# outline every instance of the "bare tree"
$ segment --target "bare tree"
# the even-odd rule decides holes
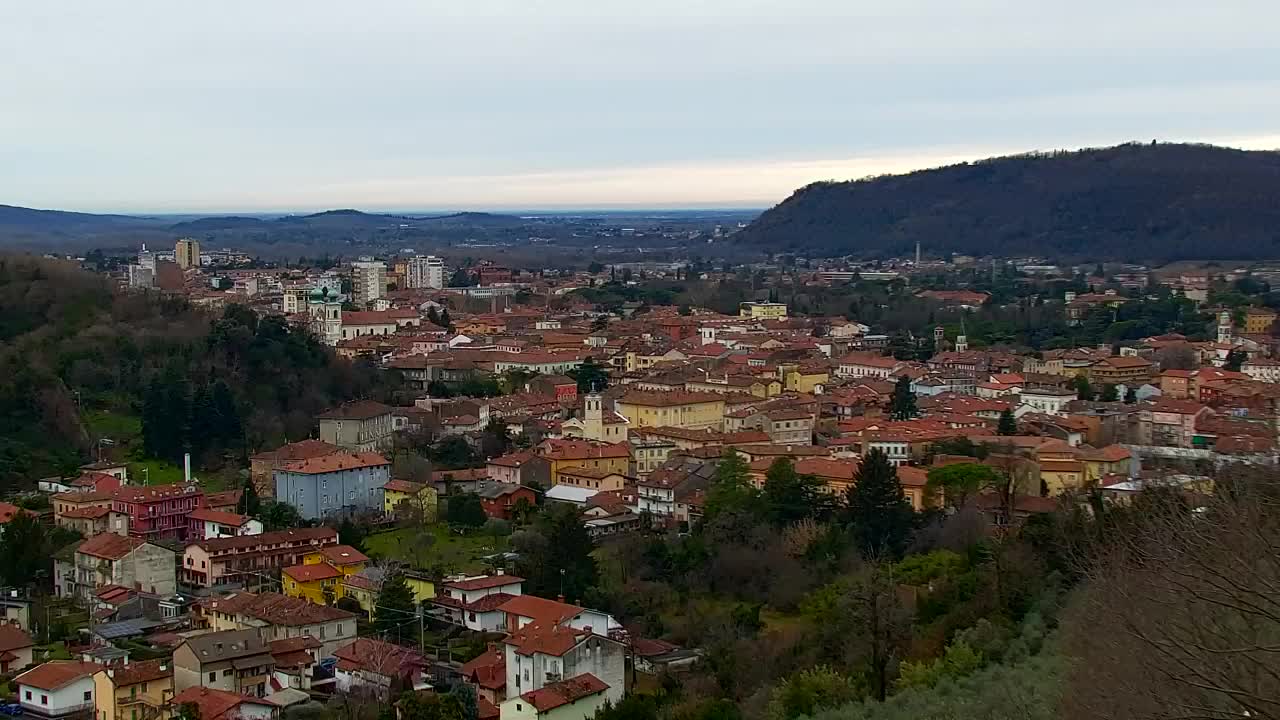
[[[1103,515],[1098,524],[1099,541],[1090,545],[1083,565],[1088,580],[1064,623],[1066,651],[1074,657],[1072,686],[1067,695],[1067,713],[1070,717],[1215,719],[1219,718],[1280,718],[1280,477],[1271,471],[1220,480],[1214,496],[1188,498],[1171,491],[1155,492],[1120,510],[1094,504]]]

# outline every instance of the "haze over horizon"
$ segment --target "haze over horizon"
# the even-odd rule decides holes
[[[95,212],[298,212],[350,207],[374,211],[419,208],[488,209],[765,207],[809,182],[912,170],[1002,154],[1151,140],[1203,142],[1253,149],[1280,148],[1280,58],[1270,37],[1280,6],[1252,0],[1208,4],[1174,0],[1153,13],[1148,3],[1085,1],[1056,9],[984,0],[963,4],[924,0],[890,6],[866,1],[657,0],[623,10],[587,0],[339,3],[332,0],[184,7],[151,0],[108,0],[88,6],[52,0],[0,10],[0,200],[4,204]]]

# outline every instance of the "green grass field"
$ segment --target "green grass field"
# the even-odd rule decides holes
[[[426,570],[438,569],[444,573],[479,572],[487,569],[487,565],[480,557],[506,551],[508,547],[508,538],[481,534],[464,536],[451,532],[446,524],[434,524],[418,528],[403,528],[389,532],[370,535],[365,540],[365,547],[373,557],[403,562],[415,569]]]
[[[177,483],[183,481],[183,468],[162,460],[151,460],[133,461],[129,462],[129,477],[131,483],[139,485],[145,484],[154,485]]]

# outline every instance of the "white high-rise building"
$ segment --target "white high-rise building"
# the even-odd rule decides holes
[[[387,281],[385,264],[380,261],[376,261],[369,259],[363,259],[359,261],[352,262],[352,281],[354,301],[362,306],[385,295]]]
[[[409,259],[406,264],[406,284],[408,288],[425,288],[440,289],[445,286],[445,267],[443,259],[435,256],[416,256]]]

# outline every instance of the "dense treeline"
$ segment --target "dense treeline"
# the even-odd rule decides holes
[[[211,467],[237,456],[310,434],[315,413],[349,398],[382,396],[389,381],[371,368],[342,361],[310,336],[290,329],[278,316],[260,319],[244,307],[232,306],[220,317],[193,308],[183,300],[155,294],[118,291],[107,278],[80,270],[74,264],[22,256],[0,256],[0,384],[0,480],[5,488],[24,487],[40,476],[69,472],[90,459],[103,438],[118,444],[137,443],[114,451],[178,462],[183,452],[192,451],[198,466]]]
[[[1280,206],[1273,201],[1280,189],[1280,154],[1191,145],[1132,145],[1093,150],[1005,157],[900,175],[847,182],[819,182],[801,189],[736,235],[738,242],[772,251],[791,250],[812,256],[855,254],[904,256],[912,253],[918,241],[929,254],[965,253],[983,255],[1116,259],[1137,261],[1274,258],[1280,249]]]

